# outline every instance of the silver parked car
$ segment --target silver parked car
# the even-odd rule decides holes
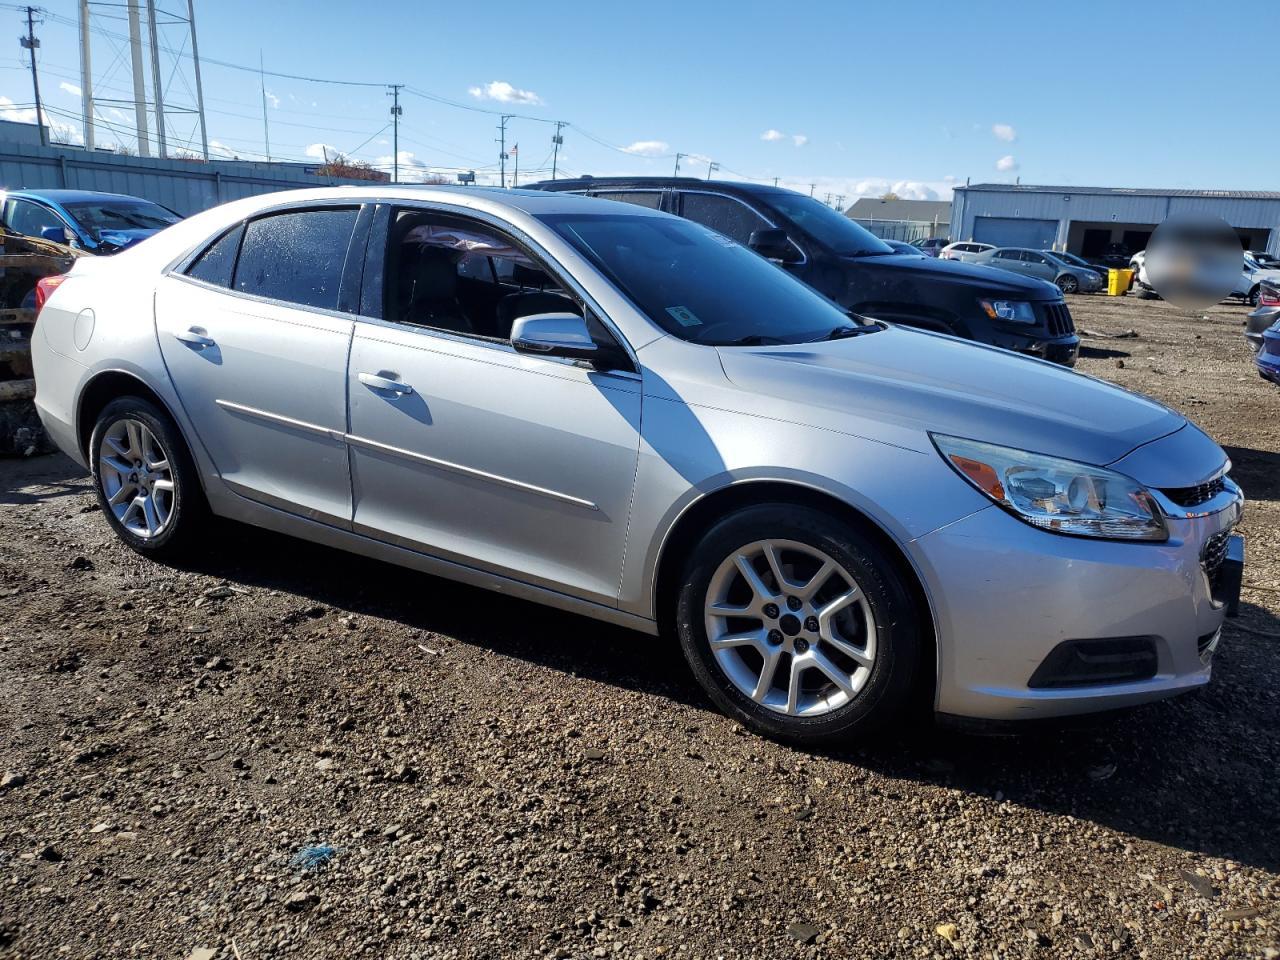
[[[830,741],[887,716],[924,691],[937,712],[973,718],[1030,718],[1094,711],[1162,698],[1206,684],[1224,615],[1238,594],[1243,544],[1232,532],[1244,504],[1222,449],[1181,415],[1152,401],[1038,360],[848,315],[756,254],[704,226],[646,209],[567,194],[385,185],[288,192],[233,202],[193,217],[109,260],[82,258],[68,276],[43,281],[34,353],[40,416],[62,449],[91,470],[106,521],[128,546],[156,560],[198,548],[208,515],[232,518],[637,629],[676,635],[697,678],[720,708],[757,731],[802,742]]]
[[[975,262],[1046,280],[1055,284],[1066,294],[1096,292],[1105,288],[1106,284],[1099,272],[1092,268],[1079,266],[1051,251],[1009,247],[1003,247],[984,252],[977,257]]]

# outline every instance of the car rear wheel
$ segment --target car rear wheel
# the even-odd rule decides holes
[[[1254,285],[1248,293],[1246,299],[1247,304],[1251,307],[1257,307],[1260,299],[1260,285]]]
[[[690,557],[678,601],[676,625],[683,651],[698,681],[721,709],[753,730],[771,737],[807,745],[841,740],[886,719],[900,709],[908,697],[920,657],[919,631],[905,584],[887,552],[850,525],[811,508],[777,504],[747,508],[721,521],[702,538]]]
[[[168,414],[144,398],[130,396],[117,399],[106,406],[97,419],[90,440],[90,461],[98,501],[109,523],[119,538],[138,553],[158,559],[173,559],[190,550],[207,512],[193,460],[176,426]]]
[[[1057,285],[1064,294],[1074,294],[1078,292],[1079,288],[1079,281],[1074,275],[1068,274],[1064,274],[1057,279]]]

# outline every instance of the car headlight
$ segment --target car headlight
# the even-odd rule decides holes
[[[1103,468],[1001,446],[942,435],[930,434],[939,452],[960,476],[1007,511],[1032,526],[1062,534],[1124,540],[1163,541],[1169,537],[1163,514],[1145,487],[1125,475]]]
[[[1021,301],[998,300],[983,300],[978,301],[990,319],[1016,323],[1036,324],[1037,320],[1031,302]]]

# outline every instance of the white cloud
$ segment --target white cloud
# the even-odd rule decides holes
[[[58,143],[80,144],[84,142],[80,125],[63,122],[49,116],[46,111],[44,118],[45,124],[49,129],[51,140]],[[34,107],[24,108],[16,107],[14,99],[0,95],[0,119],[20,123],[37,124],[37,115]]]
[[[995,167],[998,171],[1005,172],[1013,171],[1018,169],[1018,164],[1013,155],[1006,155],[996,161]]]
[[[77,98],[82,96],[82,89],[76,85],[65,81],[59,82],[59,89],[72,96]]]
[[[786,135],[780,131],[771,128],[760,135],[760,139],[769,142],[777,142],[786,139]]]
[[[992,128],[993,135],[999,140],[1007,142],[1013,142],[1018,137],[1013,126],[1006,124],[994,124]]]
[[[807,144],[809,139],[807,135],[799,134],[792,134],[792,141],[796,147],[802,147]]]
[[[542,99],[533,91],[517,88],[505,81],[492,81],[482,86],[474,86],[467,89],[470,95],[478,99],[487,99],[505,103],[513,103],[529,105],[539,105],[543,103]]]
[[[643,140],[634,142],[628,146],[621,148],[624,152],[638,156],[647,157],[661,156],[670,153],[670,144],[664,141],[656,140]]]
[[[269,91],[265,91],[265,97],[269,104],[273,108],[279,108],[281,101],[280,97]]]
[[[304,153],[308,157],[324,161],[328,157],[332,157],[339,153],[338,149],[333,145],[317,142],[309,145],[305,148]]]

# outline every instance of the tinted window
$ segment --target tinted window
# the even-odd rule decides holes
[[[1009,260],[1020,260],[1020,252],[1016,250],[1001,250],[994,254],[994,257],[998,259]]]
[[[358,210],[352,208],[303,211],[272,215],[250,222],[245,229],[243,242],[235,273],[235,289],[247,293],[324,309],[336,309],[343,269]]]
[[[660,191],[616,191],[614,192],[600,192],[593,195],[600,198],[629,203],[651,209],[659,209],[662,195]]]
[[[778,211],[835,253],[846,256],[862,256],[883,255],[893,252],[888,246],[857,223],[813,198],[797,193],[781,190],[759,195],[757,199]]]
[[[684,340],[713,345],[795,343],[820,340],[834,330],[852,326],[846,314],[826,298],[750,250],[688,220],[632,215],[549,214],[540,218],[592,262],[659,327]]]
[[[37,204],[22,199],[13,199],[6,213],[6,223],[12,231],[28,236],[40,237],[43,229],[50,227],[63,228],[66,224],[53,212]]]
[[[682,216],[706,226],[742,244],[747,243],[753,231],[770,228],[769,223],[742,203],[734,199],[716,195],[696,193],[683,193]]]
[[[238,248],[244,225],[238,225],[224,234],[204,251],[189,267],[186,272],[188,276],[217,286],[230,287]]]
[[[1037,253],[1030,251],[1024,251],[1022,255],[1022,259],[1027,262],[1038,264],[1047,264],[1049,261],[1043,256]]]

